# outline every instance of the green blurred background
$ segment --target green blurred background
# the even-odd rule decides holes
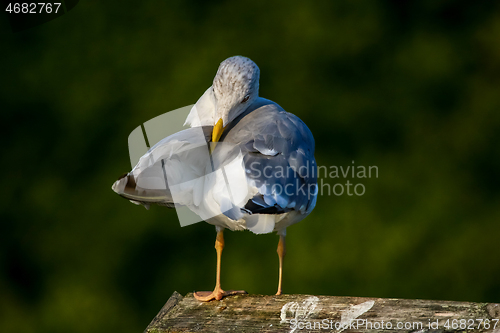
[[[215,277],[214,227],[202,222],[181,229],[174,211],[154,206],[149,212],[118,197],[110,188],[119,175],[130,170],[127,135],[141,123],[170,110],[194,103],[210,85],[219,63],[231,55],[246,55],[261,67],[261,96],[274,100],[304,120],[315,136],[318,165],[378,165],[379,178],[350,180],[366,186],[365,196],[322,196],[310,217],[288,229],[284,282],[285,293],[436,299],[500,303],[500,3],[496,1],[290,1],[139,1],[81,1],[72,11],[49,23],[13,35],[4,15],[0,19],[2,174],[0,241],[0,332],[142,332],[174,291],[212,290]],[[244,289],[253,294],[274,294],[278,283],[277,235],[254,235],[248,232],[226,232],[226,246],[223,257],[222,286],[228,289]],[[331,185],[346,179],[326,179]]]

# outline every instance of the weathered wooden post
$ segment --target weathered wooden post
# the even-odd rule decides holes
[[[288,332],[412,332],[416,333],[433,332],[487,332],[500,333],[500,304],[442,301],[348,297],[297,295],[268,296],[258,295],[241,295],[224,298],[220,301],[198,302],[190,292],[184,297],[175,292],[146,329],[145,333],[190,332]]]

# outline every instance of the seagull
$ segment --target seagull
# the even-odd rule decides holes
[[[316,204],[318,190],[313,136],[307,125],[296,116],[287,112],[275,102],[259,97],[260,69],[251,59],[241,56],[232,56],[220,64],[212,84],[191,109],[184,124],[190,127],[160,140],[142,156],[136,166],[113,184],[112,189],[118,194],[136,204],[140,204],[148,208],[152,204],[173,208],[185,206],[216,229],[215,247],[217,255],[216,286],[212,292],[195,292],[194,297],[200,301],[208,301],[246,292],[241,290],[223,290],[220,283],[221,257],[224,246],[223,230],[248,230],[256,234],[276,232],[279,237],[277,249],[279,260],[279,275],[277,295],[282,295],[283,260],[286,252],[285,239],[287,227],[300,221],[310,214]]]

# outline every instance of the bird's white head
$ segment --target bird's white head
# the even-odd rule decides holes
[[[258,96],[260,71],[257,65],[251,59],[241,56],[234,56],[223,61],[220,65],[213,81],[213,89],[215,100],[214,130],[212,137],[212,141],[217,142],[225,127],[247,108]]]

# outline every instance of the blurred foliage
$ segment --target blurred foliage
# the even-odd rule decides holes
[[[181,229],[174,211],[155,206],[149,212],[120,198],[109,188],[117,177],[130,169],[126,137],[135,127],[159,114],[194,103],[210,84],[220,61],[238,53],[252,58],[261,68],[261,96],[274,100],[306,122],[315,136],[318,165],[378,165],[379,178],[350,180],[366,186],[365,196],[321,196],[312,215],[288,230],[284,283],[285,293],[440,299],[463,301],[500,302],[500,176],[500,3],[493,1],[300,1],[144,1],[100,2],[84,1],[63,17],[27,31],[11,34],[5,16],[0,19],[1,72],[2,174],[0,241],[0,332],[26,332],[142,332],[175,289],[183,294],[195,290],[212,290],[215,272],[214,227],[202,222]],[[223,258],[222,283],[226,289],[246,289],[249,293],[274,294],[278,272],[275,235],[256,236],[248,232],[226,232],[226,247]],[[325,179],[330,185],[346,179]]]

